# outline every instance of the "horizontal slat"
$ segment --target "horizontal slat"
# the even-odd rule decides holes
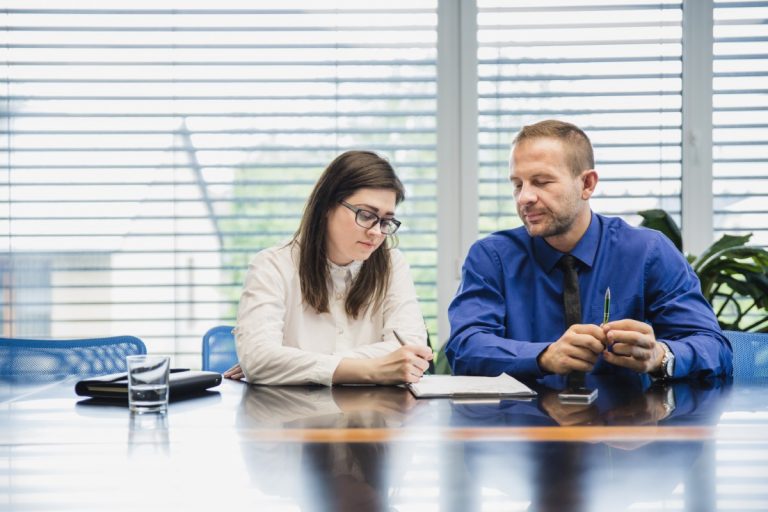
[[[114,271],[125,272],[143,272],[147,271],[147,266],[127,266],[118,264],[107,266],[90,265],[88,266],[76,266],[57,263],[49,268],[54,271],[64,273],[70,272],[77,273],[89,273]],[[176,265],[174,261],[166,265],[159,263],[151,270],[174,271],[243,271],[246,269],[241,265],[202,265],[197,263],[190,265]],[[22,272],[30,271],[35,272],[39,271],[39,265],[32,265],[25,261],[17,262],[15,257],[12,257],[10,263],[15,271]],[[408,266],[412,269],[432,269],[434,265],[427,265],[415,263]],[[409,251],[407,248],[399,247],[406,255]],[[12,283],[8,286],[13,287]]]
[[[413,134],[434,134],[434,128],[405,127],[382,128],[373,127],[368,128],[364,127],[330,129],[330,128],[303,128],[290,129],[286,128],[262,129],[264,128],[242,129],[231,128],[225,129],[218,129],[195,130],[195,135],[257,135],[268,134],[275,135],[280,134],[303,135],[310,134],[323,135],[400,134],[406,135]],[[34,135],[38,136],[47,135],[97,135],[101,136],[120,135],[170,135],[175,136],[190,133],[186,130],[175,129],[167,130],[129,130],[120,128],[99,130],[88,130],[75,128],[65,125],[61,125],[54,129],[35,130],[12,128],[0,129],[0,136],[15,135]]]
[[[656,90],[652,91],[634,90],[628,90],[617,92],[605,92],[601,91],[587,92],[558,92],[522,93],[478,94],[479,99],[509,100],[526,99],[532,98],[534,99],[557,98],[590,98],[594,99],[603,98],[627,98],[627,101],[632,101],[632,97],[651,97],[680,96],[680,90]]]
[[[273,26],[266,24],[240,24],[231,26],[204,25],[192,26],[177,25],[171,26],[137,25],[138,26],[104,25],[95,26],[87,25],[75,25],[59,26],[45,25],[5,26],[6,33],[24,32],[45,32],[56,33],[69,32],[84,33],[103,32],[111,34],[123,32],[135,32],[148,33],[165,32],[173,34],[180,33],[194,33],[205,32],[210,33],[235,32],[256,32],[260,33],[279,32],[307,32],[322,33],[326,32],[341,33],[350,32],[354,33],[365,32],[418,32],[434,30],[434,25],[412,25],[388,26],[384,25],[368,26],[346,26],[342,25],[330,26]],[[359,44],[354,47],[364,47]],[[309,47],[314,47],[310,43]]]
[[[183,71],[184,67],[198,66],[203,67],[243,67],[256,66],[264,68],[281,68],[285,67],[298,68],[302,67],[333,70],[337,67],[353,67],[384,66],[397,69],[402,68],[426,68],[419,70],[423,72],[436,64],[434,59],[411,61],[399,59],[395,60],[349,61],[325,61],[300,63],[296,62],[275,62],[256,60],[233,60],[226,58],[219,60],[191,60],[180,58],[176,60],[169,61],[155,60],[142,60],[136,61],[112,60],[108,61],[90,60],[77,61],[73,60],[28,60],[6,59],[6,65],[13,67],[54,67],[65,66],[100,67],[104,66],[115,67],[133,66],[138,67],[158,67],[167,68],[172,67],[177,71]],[[46,57],[51,58],[50,53],[46,51]]]
[[[768,7],[768,1],[753,1],[714,1],[713,4],[715,9],[728,9],[747,8]]]
[[[480,66],[489,65],[523,65],[534,64],[539,65],[580,64],[588,64],[592,65],[601,64],[610,64],[633,63],[648,62],[652,63],[671,62],[682,62],[682,57],[678,55],[668,56],[653,53],[646,56],[633,56],[625,55],[606,57],[594,57],[590,58],[577,55],[562,56],[557,58],[541,58],[523,57],[515,59],[506,57],[501,57],[492,59],[488,58],[478,58],[478,63]]]
[[[613,47],[621,45],[625,46],[650,44],[663,45],[681,44],[681,38],[669,38],[659,39],[650,37],[647,39],[607,39],[603,40],[595,39],[586,39],[575,41],[563,41],[541,40],[534,41],[535,46],[557,47],[562,46],[567,47],[575,45],[590,47],[608,46]],[[532,46],[532,41],[505,41],[496,43],[487,42],[483,43],[483,47],[495,48],[526,47]]]
[[[434,43],[413,41],[412,42],[396,43],[387,42],[387,43],[364,42],[350,43],[283,43],[273,42],[258,44],[255,43],[247,46],[246,49],[255,50],[299,50],[303,51],[314,50],[356,50],[360,49],[369,50],[408,50],[423,49],[430,50],[434,48]],[[35,34],[36,37],[42,37],[49,36],[52,34]],[[138,49],[142,49],[139,45]],[[226,45],[222,48],[226,49]]]
[[[0,150],[0,156],[11,154],[26,153],[86,153],[121,152],[140,153],[173,152],[184,153],[190,151],[190,147],[182,146],[163,146],[159,145],[154,147],[129,146],[115,147],[68,147],[16,146],[10,152]],[[249,146],[198,146],[193,149],[198,152],[204,151],[209,154],[222,152],[245,151],[274,152],[307,151],[336,151],[336,146],[309,146],[302,147],[290,146],[253,145]],[[368,147],[380,151],[432,151],[436,150],[436,144],[417,144],[399,145],[373,144]],[[646,148],[679,147],[679,143],[642,143],[635,143],[595,144],[595,148]],[[503,150],[508,149],[510,145],[506,144],[480,144],[480,150]],[[756,140],[754,141],[736,141],[724,142],[723,145],[755,145],[764,144],[767,140]],[[184,182],[172,182],[177,186]],[[495,115],[488,112],[481,115]],[[160,184],[153,181],[153,185]],[[500,115],[509,115],[507,112]],[[209,185],[216,184],[208,182]],[[22,183],[13,183],[19,185]]]
[[[255,243],[248,248],[202,248],[190,249],[180,248],[158,249],[143,249],[121,248],[115,251],[97,250],[64,250],[58,253],[47,251],[26,250],[21,248],[14,250],[12,254],[14,258],[44,258],[56,254],[68,257],[81,257],[86,258],[98,255],[110,256],[115,254],[124,255],[151,255],[157,257],[169,256],[177,254],[198,254],[202,257],[222,255],[242,255],[249,256],[272,245],[260,245]],[[406,253],[427,253],[434,254],[435,246],[414,246],[405,249],[401,247]]]
[[[59,152],[63,153],[80,152],[98,153],[103,152],[117,152],[128,151],[132,153],[147,152],[190,152],[189,146],[128,147],[20,147],[16,146],[9,153],[42,152]],[[316,146],[308,145],[304,147],[290,146],[259,145],[251,146],[234,146],[220,147],[196,146],[192,149],[198,152],[202,151],[209,152],[248,151],[273,152],[304,151],[336,151],[336,146]],[[397,145],[375,144],[376,149],[383,151],[391,151],[406,150],[410,151],[435,150],[436,144],[419,144]],[[7,154],[9,151],[0,151],[0,155]]]
[[[611,69],[607,67],[604,73],[600,73],[601,69],[595,69],[592,74],[583,74],[584,70],[580,70],[582,74],[556,74],[516,75],[501,75],[480,77],[480,82],[521,82],[542,81],[544,82],[566,80],[592,80],[596,81],[619,80],[626,81],[642,79],[653,79],[658,80],[666,78],[681,78],[681,72],[669,73],[633,73],[629,72],[621,74],[612,73],[608,73]]]
[[[110,162],[102,164],[69,164],[65,165],[59,164],[44,164],[47,169],[69,170],[108,169],[136,169],[155,170],[188,168],[190,164],[122,164],[116,165]],[[240,169],[245,168],[253,170],[260,169],[323,169],[330,162],[312,163],[285,163],[279,162],[267,163],[249,162],[236,165],[207,163],[201,167],[208,169]],[[397,166],[401,171],[404,167],[415,168],[435,168],[435,163],[425,162],[421,163],[413,162],[405,166],[401,165]],[[29,169],[41,169],[40,165],[13,164],[13,168],[18,170]],[[372,149],[369,145],[365,149]]]
[[[252,112],[232,111],[202,112],[189,111],[185,112],[176,110],[170,105],[167,113],[146,111],[138,113],[125,111],[101,112],[20,112],[14,114],[14,118],[104,118],[113,118],[117,117],[130,118],[168,118],[172,119],[209,118],[287,118],[294,119],[298,117],[307,118],[330,118],[334,119],[349,118],[362,118],[366,117],[381,118],[434,117],[434,110],[368,111],[346,111],[342,113],[336,113],[328,111],[322,112],[306,112],[286,111],[266,112],[256,111]]]
[[[503,7],[482,7],[482,12],[494,14],[505,13],[522,13],[531,12],[554,13],[597,12],[598,17],[607,12],[643,11],[676,10],[680,10],[680,2],[633,3],[631,2],[623,3],[615,2],[611,3],[605,2],[600,2],[590,3],[587,1],[579,4],[570,4],[566,2],[558,2],[551,5],[542,5],[537,3],[527,6],[522,6],[506,5]]]
[[[434,9],[426,6],[434,2],[425,2],[412,2],[412,4],[422,4],[426,7],[396,8],[396,7],[383,9],[372,6],[368,8],[342,8],[337,4],[327,8],[299,8],[291,9],[283,8],[279,9],[271,8],[233,8],[219,9],[211,8],[175,9],[154,8],[148,9],[138,9],[124,4],[118,9],[92,8],[37,8],[33,9],[15,8],[3,9],[8,14],[70,15],[75,16],[102,15],[137,16],[180,16],[195,15],[208,17],[220,15],[229,17],[234,16],[238,17],[252,15],[262,16],[269,15],[298,15],[311,16],[321,14],[330,14],[336,16],[365,14],[369,15],[382,14],[386,15],[401,14],[434,14]]]
[[[74,187],[87,186],[103,186],[107,187],[122,186],[141,186],[147,184],[142,181],[133,182],[123,181],[94,181],[90,180],[58,182],[47,179],[43,182],[37,181],[14,181],[13,186],[18,187],[28,186],[35,187],[68,186]],[[291,180],[272,180],[264,179],[260,180],[237,179],[228,181],[206,180],[206,186],[214,188],[218,185],[237,186],[254,186],[277,187],[290,185],[295,186],[300,185],[313,186],[316,181],[299,179]],[[179,187],[194,186],[199,186],[201,182],[184,180],[174,181],[167,181],[157,180],[151,182],[152,186],[158,187],[163,186],[175,186]],[[401,181],[406,185],[431,185],[434,181],[427,179],[410,179],[401,177]],[[230,216],[223,215],[219,218],[260,218],[264,216],[244,213]],[[202,216],[178,214],[171,217],[157,217],[151,216],[147,218],[207,218]],[[281,218],[278,213],[273,218]],[[20,219],[24,217],[14,217]],[[286,217],[295,217],[291,215]]]
[[[602,21],[586,22],[573,21],[564,20],[556,22],[542,23],[527,23],[523,24],[515,23],[481,23],[484,30],[520,31],[539,30],[557,30],[572,29],[589,30],[594,35],[593,29],[617,29],[630,28],[634,29],[645,28],[680,27],[679,21],[644,21],[640,20],[630,21],[616,21],[607,16]]]
[[[167,197],[163,198],[143,198],[132,200],[126,200],[118,198],[110,199],[95,199],[87,198],[65,199],[60,198],[52,199],[14,199],[0,200],[0,204],[18,204],[23,203],[36,204],[40,203],[51,204],[85,203],[102,204],[106,207],[109,206],[114,206],[119,203],[132,204],[138,202],[146,204],[167,202],[171,201],[178,204],[189,203],[197,203],[203,200],[202,198],[188,198]],[[302,204],[307,201],[305,197],[281,197],[258,197],[258,200],[263,203],[276,203],[278,204],[282,202]],[[207,201],[213,203],[234,204],[238,205],[251,203],[257,197],[240,197],[236,198],[211,198]],[[435,197],[425,196],[420,197],[414,196],[409,198],[412,203],[420,200],[433,201]]]
[[[25,95],[6,95],[6,101],[11,102],[45,101],[72,102],[86,100],[97,102],[106,101],[134,102],[141,101],[208,101],[225,102],[234,101],[301,100],[307,103],[318,101],[367,100],[406,100],[410,101],[427,99],[432,100],[436,99],[436,94],[402,94],[375,94],[305,95],[301,96],[295,95],[251,95],[247,96],[231,95],[224,96],[220,95],[195,96],[182,94],[161,96],[153,95],[140,96],[120,95],[113,96],[97,95],[82,95],[56,96],[31,94]],[[643,91],[634,94],[644,95]]]

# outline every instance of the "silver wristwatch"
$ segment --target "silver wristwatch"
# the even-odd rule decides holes
[[[664,354],[661,363],[661,367],[656,371],[652,373],[653,377],[661,379],[668,379],[674,377],[674,366],[675,358],[674,354],[666,343],[659,342],[664,350]]]

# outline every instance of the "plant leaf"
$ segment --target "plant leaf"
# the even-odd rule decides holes
[[[737,236],[726,234],[707,248],[694,262],[694,270],[698,271],[702,267],[712,258],[716,257],[721,252],[729,248],[742,247],[750,240],[752,233],[749,234]]]
[[[668,237],[678,249],[682,252],[682,236],[679,228],[669,214],[665,211],[661,209],[651,209],[638,212],[643,218],[641,226],[659,231]]]

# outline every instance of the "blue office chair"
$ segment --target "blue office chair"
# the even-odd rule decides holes
[[[202,369],[222,373],[236,364],[238,360],[235,347],[235,343],[232,326],[217,326],[207,331],[203,337],[202,348]]]
[[[117,336],[102,338],[67,340],[41,340],[6,338],[0,338],[0,379],[15,382],[40,382],[58,380],[64,377],[72,376],[85,377],[126,371],[126,356],[146,354],[146,345],[139,339],[132,336]]]
[[[741,332],[735,331],[723,331],[731,343],[733,350],[733,376],[735,382],[768,382],[768,333]]]

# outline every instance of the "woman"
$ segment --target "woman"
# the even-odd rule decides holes
[[[315,384],[367,383],[390,384],[419,381],[433,354],[426,344],[426,334],[409,268],[401,253],[386,243],[400,226],[394,215],[396,205],[404,199],[404,188],[390,164],[375,153],[363,151],[349,151],[338,156],[324,171],[309,197],[299,228],[291,241],[262,251],[251,261],[240,301],[235,332],[239,364],[226,372],[224,376],[264,384]],[[396,340],[394,330],[404,340],[403,346]]]

